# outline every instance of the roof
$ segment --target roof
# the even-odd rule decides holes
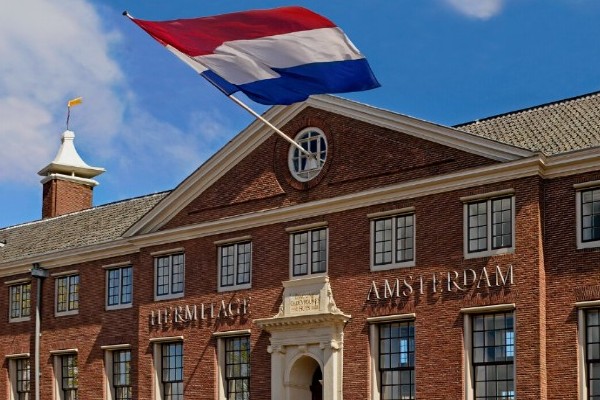
[[[589,94],[537,106],[462,124],[454,126],[457,129],[504,143],[551,155],[600,146],[600,91]]]
[[[135,222],[145,214],[169,193],[163,192],[145,196],[112,203],[56,217],[0,229],[0,242],[6,241],[5,245],[0,248],[0,263],[9,262],[37,255],[109,242],[118,238]]]

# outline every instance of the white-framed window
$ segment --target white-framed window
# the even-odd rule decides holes
[[[26,321],[30,319],[31,311],[31,282],[24,282],[22,283],[16,284],[9,286],[9,322],[15,322]]]
[[[294,139],[301,147],[307,151],[310,155],[299,150],[296,146],[291,144],[288,157],[288,163],[291,174],[297,180],[301,182],[306,182],[316,177],[322,169],[327,157],[327,141],[323,132],[317,128],[306,128],[299,133]]]
[[[515,199],[514,195],[507,195],[496,197],[466,202],[464,205],[464,247],[465,258],[470,258],[481,257],[514,252],[515,234]]]
[[[30,359],[28,354],[21,354],[23,355],[7,356],[8,360],[9,378],[9,393],[8,400],[31,400],[31,372]]]
[[[185,261],[183,253],[178,253],[174,254],[156,256],[154,260],[155,264],[155,299],[157,300],[177,298],[182,297],[184,294]]]
[[[106,300],[106,309],[109,310],[114,309],[127,308],[132,306],[133,275],[133,270],[132,266],[128,265],[126,266],[111,268],[106,270],[106,291],[107,295]]]
[[[219,332],[214,334],[217,338],[218,383],[218,400],[250,400],[250,385],[251,367],[250,360],[251,352],[249,331],[231,331],[229,332]]]
[[[243,289],[247,289],[251,287],[252,255],[252,245],[251,241],[239,241],[241,242],[223,244],[218,247],[218,289],[220,292],[225,291]]]
[[[600,301],[591,301],[578,309],[578,354],[579,400],[600,400]]]
[[[78,390],[79,386],[79,379],[78,356],[76,351],[61,351],[54,354],[54,369],[55,373],[54,398],[57,400],[78,400],[79,398]]]
[[[576,192],[576,220],[577,238],[577,248],[588,248],[600,246],[600,187],[593,187],[591,188],[585,188]]]
[[[308,230],[291,232],[290,237],[290,277],[297,278],[318,275],[323,275],[327,273],[328,247],[328,229],[324,227]]]
[[[180,337],[179,340],[171,340],[174,338],[161,338],[154,342],[154,360],[155,382],[155,400],[183,400],[184,396],[183,371],[183,360],[184,355],[183,348],[183,342]]]
[[[483,307],[474,308],[466,311],[464,322],[465,368],[465,378],[466,400],[493,399],[516,400],[515,377],[516,343],[513,305],[505,306],[496,306],[494,310],[487,310]]]
[[[131,379],[131,350],[130,345],[122,344],[123,345],[103,346],[102,348],[105,352],[105,367],[106,387],[105,392],[107,395],[107,400],[133,400],[133,389]]]
[[[396,215],[390,215],[383,217],[373,218],[371,221],[371,270],[376,271],[404,267],[410,267],[415,265],[415,216],[414,212],[409,212]]]
[[[372,400],[394,400],[399,399],[412,400],[416,399],[415,394],[415,314],[404,314],[378,317],[367,318],[370,325],[371,367],[372,378],[371,396]]]
[[[72,275],[58,276],[55,278],[56,286],[56,315],[66,315],[77,314],[79,309],[79,283],[80,281],[78,273]]]

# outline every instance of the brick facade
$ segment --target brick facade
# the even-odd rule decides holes
[[[42,214],[42,218],[50,218],[70,213],[87,209],[92,206],[92,196],[93,188],[83,184],[60,179],[51,179],[43,185]]]
[[[516,399],[578,399],[578,302],[600,300],[600,281],[596,269],[600,259],[598,249],[577,250],[575,235],[575,183],[600,180],[600,171],[583,171],[549,179],[537,173],[493,175],[492,168],[501,165],[501,161],[316,108],[305,108],[282,128],[292,136],[307,126],[316,126],[326,133],[329,147],[327,165],[316,181],[303,184],[293,180],[287,166],[288,145],[273,135],[234,165],[209,187],[149,233],[127,238],[128,251],[117,249],[87,261],[53,266],[42,287],[41,398],[52,399],[54,370],[52,351],[77,348],[80,399],[105,399],[104,346],[129,344],[132,352],[131,373],[134,399],[153,399],[153,338],[183,337],[185,399],[196,400],[217,399],[217,332],[250,330],[251,358],[251,399],[271,399],[272,359],[268,332],[253,322],[277,315],[284,296],[283,282],[290,280],[290,228],[326,222],[328,233],[328,278],[336,307],[351,318],[343,328],[343,400],[369,400],[372,392],[370,318],[414,314],[416,398],[429,400],[470,399],[465,383],[465,309],[514,304],[515,334]],[[464,198],[509,190],[515,201],[514,250],[508,254],[466,258],[463,247]],[[371,214],[414,208],[416,227],[416,266],[371,272]],[[454,187],[431,190],[400,186],[386,201],[365,199],[364,205],[302,215],[294,214],[266,223],[245,224],[243,217],[314,203],[317,210],[321,203],[404,183],[426,182],[455,174]],[[252,238],[252,289],[218,292],[218,243],[240,237]],[[160,310],[196,305],[224,304],[247,298],[249,314],[172,324],[152,325],[150,316]],[[155,258],[170,249],[183,249],[185,256],[185,292],[182,298],[155,301]],[[133,300],[131,308],[106,311],[106,265],[133,265]],[[3,355],[30,353],[33,366],[34,318],[0,325],[0,348]],[[66,271],[77,271],[80,277],[80,295],[78,315],[55,316],[56,278]],[[392,282],[409,278],[413,291],[408,295],[366,299],[373,284],[383,292],[385,281]],[[0,290],[0,320],[9,321],[9,283],[29,276],[26,272],[2,276]],[[486,269],[491,283],[461,285],[463,271],[473,270],[479,278]],[[479,184],[461,183],[461,172],[467,176],[474,170],[491,177]],[[9,377],[6,357],[0,375],[0,397],[6,398]],[[514,282],[495,285],[497,267],[505,274],[512,267]],[[89,200],[86,188],[67,202],[77,208]],[[47,206],[47,185],[68,185],[58,180],[44,185],[44,211]],[[229,218],[240,220],[240,230],[223,225]],[[69,211],[66,204],[55,205],[55,216]],[[32,306],[35,302],[36,279],[32,280]],[[206,226],[199,234],[184,230]],[[448,282],[449,275],[459,284]]]

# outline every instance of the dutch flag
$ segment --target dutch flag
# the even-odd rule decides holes
[[[305,100],[312,94],[339,93],[367,90],[380,86],[366,59],[352,43],[340,28],[328,19],[302,7],[284,7],[275,9],[246,11],[201,18],[166,21],[148,21],[136,19],[126,14],[139,26],[229,96],[239,90],[256,102],[269,105],[281,104],[285,105]]]

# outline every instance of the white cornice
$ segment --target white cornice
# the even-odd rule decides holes
[[[269,109],[263,116],[274,125],[280,128],[306,108],[313,107],[406,134],[495,160],[505,162],[533,156],[532,152],[497,142],[451,128],[435,124],[332,96],[316,96],[303,103],[297,103],[290,106],[276,106]],[[272,130],[257,120],[241,132],[191,175],[146,215],[123,234],[127,237],[156,231],[165,224],[186,206],[220,178],[242,159],[249,154],[271,136]]]
[[[158,232],[138,234],[132,237],[125,237],[107,243],[27,257],[15,261],[0,263],[0,277],[29,272],[33,263],[39,263],[45,268],[49,269],[136,253],[143,247],[155,246],[224,233],[232,233],[242,230],[260,226],[297,220],[353,209],[371,206],[404,199],[410,199],[467,188],[509,181],[530,176],[538,176],[548,179],[598,170],[600,163],[600,149],[589,149],[565,155],[546,157],[540,154],[524,159],[480,167],[445,175],[437,176],[381,187],[337,197],[285,207],[259,211]]]
[[[306,103],[311,106],[359,120],[377,126],[387,128],[457,149],[499,161],[508,161],[531,156],[535,153],[528,150],[505,144],[449,127],[437,124],[359,103],[354,102],[338,97],[324,95],[326,96],[312,96]]]

